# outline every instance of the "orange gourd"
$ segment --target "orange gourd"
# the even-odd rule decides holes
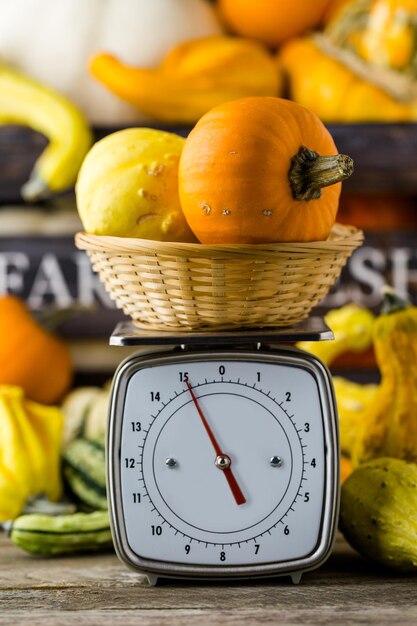
[[[256,41],[231,36],[216,36],[199,38],[184,42],[172,48],[158,67],[150,68],[128,66],[123,62],[110,54],[97,54],[91,59],[90,70],[93,76],[114,93],[154,119],[167,123],[180,123],[193,124],[211,108],[224,102],[242,97],[265,95],[278,96],[282,89],[281,70],[274,58],[265,47]]]
[[[349,476],[350,476],[353,471],[353,465],[351,459],[343,455],[341,455],[340,462],[340,482],[342,485]]]
[[[291,98],[316,113],[322,120],[332,123],[355,123],[368,121],[381,122],[404,122],[417,120],[417,100],[403,101],[395,98],[380,86],[376,86],[372,68],[364,65],[367,69],[367,78],[358,74],[341,61],[333,58],[323,50],[317,38],[305,37],[290,41],[280,50],[279,61],[286,75]],[[308,60],[308,71],[306,71],[306,60]]]
[[[323,33],[289,41],[280,50],[279,61],[287,76],[288,92],[291,98],[314,111],[322,120],[333,123],[382,122],[408,122],[417,120],[417,0],[349,0],[341,3],[326,26]]]
[[[417,0],[354,0],[345,3],[334,13],[333,17],[326,26],[325,33],[332,43],[340,48],[348,50],[362,59],[370,65],[369,72],[372,79],[372,73],[380,69],[394,71],[403,76],[410,76],[414,81],[417,77],[417,52],[416,48],[417,34],[416,16],[417,10]],[[395,74],[391,76],[395,79]]]
[[[68,346],[56,336],[48,332],[34,320],[27,308],[19,298],[9,295],[0,296],[0,384],[17,386],[23,389],[27,397],[36,402],[43,404],[52,404],[58,402],[71,384],[73,369]]]
[[[352,173],[352,160],[344,155],[339,155],[330,134],[314,113],[291,101],[270,97],[238,99],[216,107],[203,116],[188,136],[179,164],[179,188],[181,204],[186,220],[201,243],[240,243],[303,242],[327,239],[335,220],[341,188],[340,181]]]
[[[220,14],[229,28],[235,33],[258,40],[272,47],[276,47],[284,41],[290,38],[303,33],[318,26],[321,22],[332,0],[219,0]]]

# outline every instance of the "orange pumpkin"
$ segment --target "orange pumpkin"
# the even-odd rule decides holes
[[[57,403],[68,389],[72,381],[73,369],[69,348],[63,341],[40,326],[33,318],[23,302],[17,297],[10,295],[0,296],[0,384],[17,386],[23,389],[28,398],[42,404],[52,404]]]
[[[186,219],[197,238],[203,243],[237,243],[302,242],[326,239],[335,221],[341,188],[340,181],[352,173],[352,160],[344,155],[339,155],[330,134],[314,113],[291,101],[270,97],[255,97],[232,101],[216,107],[203,116],[187,138],[179,166],[179,188],[181,205]]]
[[[308,30],[318,26],[321,22],[328,7],[333,0],[219,0],[220,14],[229,28],[234,32],[244,36],[258,40],[272,47],[276,47],[284,41],[290,38],[303,33]]]

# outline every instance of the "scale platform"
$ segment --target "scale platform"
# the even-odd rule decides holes
[[[242,329],[222,331],[160,331],[140,329],[131,321],[119,322],[109,340],[111,346],[181,345],[186,346],[206,345],[211,346],[216,346],[228,344],[241,345],[250,343],[263,344],[271,344],[292,343],[302,341],[321,341],[334,339],[333,333],[322,318],[311,316],[297,325],[279,328],[247,329]]]

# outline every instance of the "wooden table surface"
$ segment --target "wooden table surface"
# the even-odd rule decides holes
[[[291,584],[287,578],[247,583],[194,583],[172,581],[159,583],[156,587],[149,587],[143,577],[127,569],[113,553],[61,558],[36,558],[19,551],[2,536],[0,540],[0,624],[10,626],[20,625],[41,626],[129,625],[151,626],[166,624],[173,626],[203,625],[248,626],[271,624],[282,626],[298,624],[309,625],[367,624],[417,626],[417,577],[396,575],[371,566],[339,540],[329,561],[319,570],[305,574],[299,586]]]

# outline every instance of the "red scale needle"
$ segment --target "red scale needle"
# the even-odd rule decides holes
[[[189,381],[187,379],[186,384],[198,413],[213,446],[217,457],[221,456],[225,456],[221,449],[219,444],[208,422],[203,413],[199,404]],[[245,503],[246,499],[232,471],[231,466],[222,469],[237,504],[240,505]]]

